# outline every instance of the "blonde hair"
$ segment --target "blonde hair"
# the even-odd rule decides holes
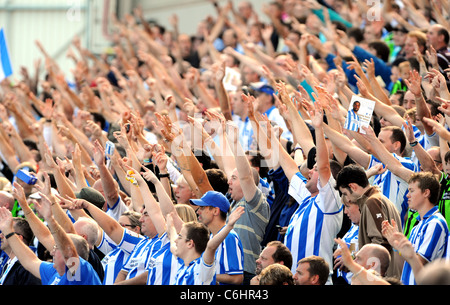
[[[0,177],[0,190],[2,190],[11,193],[12,191],[12,185],[10,181],[6,178],[4,177]]]
[[[197,221],[197,215],[194,209],[190,206],[186,204],[177,204],[176,203],[175,208],[179,217],[185,222]]]

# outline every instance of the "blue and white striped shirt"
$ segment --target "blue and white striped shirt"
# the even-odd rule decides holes
[[[431,135],[429,135],[422,133],[418,127],[412,124],[414,136],[417,141],[424,149],[425,150],[427,150],[434,146],[439,146],[439,137],[436,132]],[[420,163],[416,155],[414,150],[412,150],[410,159],[415,163],[418,168],[420,168]],[[402,125],[402,130],[405,131],[404,127]]]
[[[133,278],[140,274],[144,272],[148,263],[149,258],[161,248],[161,240],[157,235],[152,238],[146,238],[140,241],[131,254],[122,269],[128,273],[126,279]]]
[[[140,241],[144,239],[144,236],[136,235],[125,229],[123,237],[119,245],[115,245],[113,241],[103,232],[103,236],[102,241],[98,248],[104,253],[107,253],[101,261],[105,271],[103,285],[113,285],[116,279],[118,274],[133,251],[135,247]],[[107,249],[112,249],[109,252],[103,251]]]
[[[358,132],[360,127],[360,119],[357,113],[356,114],[353,110],[349,110],[347,116],[344,126],[345,129],[353,131]]]
[[[166,243],[163,247],[152,256],[147,267],[148,273],[147,281],[147,285],[170,285],[174,283],[177,273],[181,266],[184,264],[182,259],[179,258],[170,251],[170,243]]]
[[[447,251],[449,234],[447,222],[439,212],[437,206],[435,206],[426,213],[422,219],[418,216],[419,223],[413,228],[409,239],[413,245],[416,253],[429,262],[437,259],[447,257]],[[404,264],[401,281],[406,285],[415,285],[416,283],[414,275],[411,267],[406,261]]]
[[[231,230],[225,239],[220,245],[217,249],[215,254],[216,266],[216,274],[227,274],[232,275],[243,274],[244,257],[243,248],[241,241],[237,233],[233,230]]]
[[[183,264],[179,269],[176,275],[174,283],[176,285],[216,285],[216,277],[215,279],[216,271],[215,262],[211,265],[207,265],[203,260],[202,256],[192,261],[189,265]]]
[[[289,189],[289,193],[300,205],[291,217],[285,237],[284,243],[291,251],[293,260],[292,269],[292,273],[295,274],[298,261],[303,258],[312,255],[321,256],[326,260],[330,267],[330,273],[332,272],[334,239],[340,230],[343,218],[343,206],[338,192],[335,188],[336,182],[332,176],[330,178],[327,184],[322,188],[318,180],[319,194],[312,198],[310,192],[305,188],[306,179],[298,172],[291,180]]]
[[[386,170],[383,174],[374,176],[373,185],[378,186],[381,190],[384,196],[386,196],[396,207],[398,211],[403,222],[408,211],[408,200],[406,196],[408,192],[408,182],[393,174],[390,170]],[[410,159],[401,157],[394,153],[392,154],[396,159],[400,161],[403,166],[409,169],[414,172],[418,172],[419,169]],[[371,156],[370,162],[368,168],[370,168],[378,164],[383,163],[373,156]],[[382,167],[385,167],[384,163]],[[402,223],[403,228],[404,223]]]

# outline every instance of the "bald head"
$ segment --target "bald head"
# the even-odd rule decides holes
[[[367,269],[371,269],[377,271],[381,276],[385,276],[386,271],[389,267],[391,259],[389,251],[385,247],[381,245],[371,243],[373,244],[366,244],[360,249],[356,255],[355,261],[359,264],[363,266]]]
[[[4,207],[11,211],[14,205],[15,200],[14,196],[10,193],[5,191],[0,191],[0,207]]]

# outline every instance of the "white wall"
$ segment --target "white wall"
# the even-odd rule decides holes
[[[72,62],[66,58],[67,49],[75,35],[79,36],[83,45],[95,53],[102,53],[108,48],[109,42],[104,34],[109,30],[103,26],[105,21],[109,21],[111,14],[116,12],[116,8],[119,8],[119,16],[131,11],[137,5],[142,5],[146,19],[153,19],[170,29],[169,18],[174,13],[178,15],[181,32],[191,34],[195,33],[198,22],[204,19],[209,14],[216,16],[215,10],[209,0],[0,0],[0,27],[4,28],[10,52],[14,74],[12,78],[20,79],[20,67],[25,66],[32,72],[35,60],[43,57],[36,46],[34,41],[39,40],[48,52],[58,63],[67,76],[71,77]],[[264,16],[260,12],[262,5],[266,0],[261,1],[251,0],[257,13],[262,17]],[[225,5],[228,0],[218,0],[220,5]],[[233,0],[236,7],[240,0]]]
[[[189,34],[195,34],[198,22],[204,19],[207,15],[217,16],[216,12],[210,1],[206,0],[153,0],[149,1],[143,0],[134,0],[135,4],[139,4],[142,6],[146,18],[155,20],[162,25],[171,30],[171,26],[168,21],[170,16],[175,13],[179,18],[179,27],[181,32]],[[249,0],[262,20],[266,19],[264,15],[261,11],[262,5],[269,2],[269,0]],[[223,6],[227,4],[228,0],[218,0],[219,5]],[[234,0],[233,2],[235,9],[240,1],[240,0]]]
[[[74,67],[72,62],[66,58],[66,52],[74,36],[78,35],[82,42],[83,46],[91,49],[100,50],[104,49],[107,43],[102,34],[101,19],[103,12],[103,5],[107,0],[0,0],[0,27],[4,28],[8,44],[14,72],[13,78],[20,79],[19,71],[22,66],[27,67],[32,74],[35,60],[39,58],[43,59],[42,54],[36,46],[35,41],[39,40],[48,52],[58,63],[66,74],[70,76],[70,69]],[[115,0],[111,0],[111,10],[115,10]]]

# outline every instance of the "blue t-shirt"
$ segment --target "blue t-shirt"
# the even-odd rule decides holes
[[[53,263],[46,262],[42,262],[40,266],[40,273],[42,285],[100,285],[102,284],[96,272],[93,268],[90,263],[81,258],[79,258],[80,265],[76,272],[73,276],[67,276],[68,269],[66,267],[66,273],[62,276],[59,275],[56,270],[53,266]]]

